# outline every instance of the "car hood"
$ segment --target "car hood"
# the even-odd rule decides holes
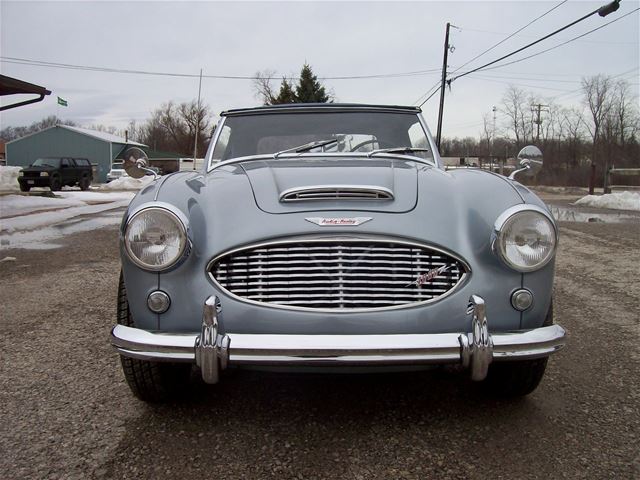
[[[394,213],[405,213],[415,208],[418,192],[418,163],[403,159],[352,159],[341,157],[337,158],[271,159],[246,161],[240,164],[248,178],[258,207],[267,213],[286,213],[327,210],[354,210]],[[304,199],[300,200],[282,201],[282,195],[299,189],[316,197],[314,200]],[[349,198],[334,198],[316,199],[318,195],[322,196],[327,190],[332,191],[349,191]],[[373,191],[388,195],[392,198],[357,198]]]
[[[56,170],[56,168],[55,167],[45,166],[28,166],[30,167],[26,167],[21,170],[23,172],[39,172]]]

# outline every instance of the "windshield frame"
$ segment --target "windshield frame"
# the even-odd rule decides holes
[[[372,158],[400,158],[414,161],[434,167],[439,169],[443,169],[439,154],[435,142],[427,125],[421,113],[417,112],[416,115],[424,131],[433,159],[433,161],[420,157],[401,153],[391,153],[379,154],[372,157],[368,158],[367,152],[317,152],[311,153],[307,152],[299,153],[294,152],[280,154],[277,159],[287,159],[324,156],[334,158],[338,157],[353,158],[361,158],[370,160]],[[213,161],[213,153],[227,117],[228,116],[222,115],[216,127],[213,137],[210,142],[205,159],[206,168],[205,173],[209,173],[215,169],[231,164],[255,160],[274,159],[273,154],[260,154],[233,158],[221,161]]]

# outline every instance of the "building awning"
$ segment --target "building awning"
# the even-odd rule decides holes
[[[20,94],[31,94],[38,95],[38,98],[7,105],[0,106],[0,111],[42,101],[46,95],[50,95],[52,92],[43,87],[10,77],[4,75],[0,75],[0,96]]]

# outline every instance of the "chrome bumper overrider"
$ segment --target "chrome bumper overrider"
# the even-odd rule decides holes
[[[111,333],[111,342],[118,352],[125,356],[144,360],[178,362],[194,362],[200,367],[204,381],[208,383],[217,383],[220,371],[229,364],[238,365],[406,365],[459,363],[469,368],[473,380],[482,380],[486,377],[489,365],[493,361],[523,360],[545,357],[564,347],[566,331],[559,325],[509,332],[489,333],[484,299],[472,294],[467,314],[472,315],[472,331],[467,333],[365,335],[296,335],[274,334],[220,334],[218,330],[218,315],[221,307],[216,297],[211,296],[205,301],[201,334],[174,334],[156,333],[116,324]]]

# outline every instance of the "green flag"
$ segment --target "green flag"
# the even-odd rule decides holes
[[[62,97],[57,97],[57,101],[58,105],[65,106],[65,107],[69,105],[68,104],[67,101],[61,98]]]

